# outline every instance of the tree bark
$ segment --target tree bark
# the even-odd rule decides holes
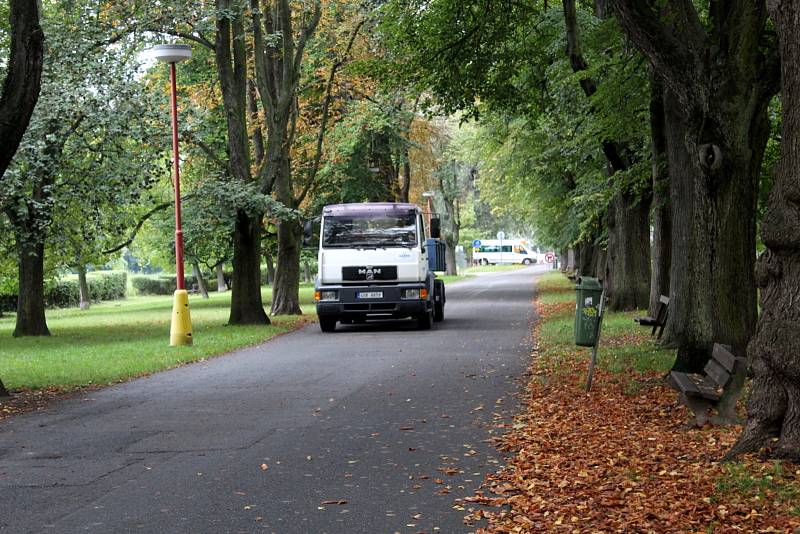
[[[737,113],[717,114],[713,132],[707,133],[689,117],[682,116],[677,105],[670,106],[667,115],[667,144],[671,179],[672,233],[670,310],[664,343],[679,346],[674,370],[697,372],[703,369],[714,342],[730,344],[736,354],[744,354],[756,322],[756,297],[754,273],[755,251],[755,212],[758,176],[767,136],[766,102],[753,103],[757,109],[748,113],[748,107],[741,103]],[[721,156],[711,168],[697,156],[709,151],[719,151]],[[718,148],[700,141],[716,137]],[[713,121],[708,116],[705,125]],[[676,104],[674,95],[669,99]]]
[[[647,199],[634,194],[618,191],[613,198],[607,214],[608,240],[608,253],[606,269],[607,275],[606,285],[609,298],[609,310],[614,311],[626,311],[645,308],[649,305],[650,285],[650,249],[649,226],[649,203]]]
[[[198,262],[193,260],[192,264],[193,274],[197,282],[198,290],[200,294],[203,299],[209,299],[209,295],[206,283],[204,279]]]
[[[225,13],[216,20],[215,59],[226,118],[229,170],[233,179],[245,184],[254,182],[250,167],[250,154],[246,115],[247,111],[247,56],[243,12],[230,4],[230,0],[216,0],[216,6],[220,13]],[[234,250],[231,304],[229,324],[270,324],[263,306],[260,288],[260,240],[262,232],[262,214],[238,210],[234,231]]]
[[[724,10],[712,9],[707,27],[691,3],[661,3],[662,12],[655,11],[651,4],[634,0],[613,0],[617,18],[632,43],[648,58],[667,89],[666,115],[672,215],[671,301],[665,341],[678,345],[678,356],[673,369],[692,372],[702,370],[714,341],[731,345],[737,354],[743,354],[754,329],[756,316],[754,267],[755,255],[755,212],[758,177],[768,132],[766,106],[776,90],[770,52],[759,49],[767,23],[763,1],[730,0]]]
[[[664,87],[659,77],[651,73],[650,80],[651,87],[650,110],[653,194],[652,207],[652,216],[653,236],[651,250],[651,270],[649,315],[654,318],[661,294],[668,297],[670,289],[670,273],[672,240],[671,231],[671,211],[669,195],[669,170],[667,162],[664,99]]]
[[[0,170],[0,178],[10,163],[26,130],[39,96],[44,52],[44,35],[39,23],[39,2],[28,0],[10,0],[11,47],[7,70],[0,101]]]
[[[215,267],[216,276],[217,280],[217,292],[224,292],[228,290],[227,285],[225,280],[224,273],[223,263],[218,263]]]
[[[761,226],[762,239],[767,248],[758,260],[757,279],[761,292],[762,311],[754,336],[748,346],[749,366],[753,376],[752,389],[747,404],[748,420],[738,441],[728,455],[729,459],[741,453],[755,451],[765,446],[769,446],[768,455],[800,462],[800,335],[800,223],[800,113],[800,7],[793,0],[772,0],[767,4],[778,34],[782,73],[782,129],[781,158],[776,169],[774,185]]]
[[[457,265],[456,247],[458,242],[457,239],[455,241],[451,239],[445,239],[446,249],[446,269],[445,274],[454,276],[458,274]]]
[[[261,217],[253,217],[240,210],[237,216],[234,233],[234,248],[231,305],[229,324],[271,324],[263,307],[261,295],[260,272],[260,244],[262,228]]]
[[[301,249],[302,228],[298,222],[293,220],[280,221],[278,228],[278,244],[277,267],[275,275],[271,313],[275,315],[298,315],[302,313],[299,302],[300,255]]]
[[[76,267],[78,277],[79,293],[79,310],[86,310],[90,308],[91,302],[91,298],[87,278],[86,267],[83,263]]]
[[[399,202],[408,203],[409,201],[409,195],[411,183],[411,171],[408,148],[405,148],[403,154],[402,174],[401,175],[402,179],[400,187],[400,193]]]
[[[0,382],[0,397],[10,397],[10,394],[4,385],[1,379]]]
[[[267,266],[267,275],[268,279],[267,281],[268,285],[273,286],[275,279],[275,267],[273,255],[271,251],[268,251],[264,254]]]
[[[46,324],[44,298],[44,243],[40,242],[31,244],[18,241],[19,289],[15,331],[13,337],[32,336],[49,336],[50,332]]]
[[[595,251],[596,247],[594,243],[594,239],[590,237],[586,239],[577,245],[578,255],[577,264],[577,268],[579,275],[586,276],[590,276],[594,277],[595,273],[593,269],[593,263],[595,256]]]
[[[597,278],[603,278],[605,271],[607,260],[607,250],[599,246],[595,247],[595,253],[592,264],[592,268],[593,276]]]

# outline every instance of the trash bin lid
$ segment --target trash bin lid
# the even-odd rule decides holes
[[[579,277],[576,281],[576,285],[575,289],[594,290],[602,291],[602,286],[599,279],[590,277]]]

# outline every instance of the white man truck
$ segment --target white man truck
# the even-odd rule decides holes
[[[433,323],[444,320],[445,290],[443,280],[436,278],[435,271],[444,271],[445,244],[439,239],[439,219],[431,219],[431,231],[429,236],[423,213],[417,205],[404,203],[361,203],[326,206],[322,212],[319,234],[318,264],[319,268],[315,290],[316,309],[322,332],[334,332],[338,321],[343,324],[361,323],[370,319],[415,318],[420,329],[430,329]],[[306,223],[306,242],[310,241],[312,226]]]

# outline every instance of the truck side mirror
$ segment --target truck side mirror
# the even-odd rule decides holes
[[[303,246],[305,248],[316,248],[319,244],[320,218],[315,218],[306,221],[304,225]]]
[[[439,218],[431,218],[430,223],[431,228],[430,229],[430,234],[431,238],[438,239],[441,237],[441,224]]]

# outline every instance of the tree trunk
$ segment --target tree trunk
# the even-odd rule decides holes
[[[766,108],[777,87],[777,73],[772,64],[776,54],[769,51],[764,1],[732,0],[724,5],[712,3],[705,22],[696,10],[679,3],[661,3],[658,10],[639,0],[613,0],[614,11],[627,37],[646,56],[668,89],[665,102],[668,163],[671,183],[672,237],[670,308],[665,340],[679,346],[674,370],[695,371],[703,368],[714,342],[730,344],[735,353],[742,355],[754,330],[756,315],[754,264],[755,260],[755,214],[758,177],[768,132]]]
[[[710,114],[702,122],[682,115],[682,109],[673,96],[667,96],[667,146],[671,179],[672,235],[670,306],[665,343],[678,345],[679,352],[673,370],[699,372],[705,365],[714,342],[732,345],[735,354],[743,355],[754,330],[756,318],[756,297],[754,273],[755,251],[755,212],[758,177],[768,132],[765,103],[759,103],[751,110],[733,95],[728,95],[729,102],[739,101],[739,109],[733,102],[727,114]],[[724,102],[726,95],[717,94],[715,98]]]
[[[267,265],[267,275],[268,279],[267,281],[268,285],[273,286],[275,279],[275,267],[274,260],[272,252],[268,251],[265,253],[265,257]]]
[[[575,248],[571,247],[567,249],[567,265],[566,270],[570,272],[574,272],[576,268]]]
[[[297,315],[302,313],[299,302],[300,253],[301,249],[302,228],[298,222],[293,220],[283,220],[278,225],[278,253],[271,313],[275,315]]]
[[[3,384],[2,380],[0,380],[0,397],[10,397],[10,394]]]
[[[217,280],[217,292],[224,292],[228,290],[227,285],[225,280],[224,273],[223,263],[218,263],[215,267],[216,276]]]
[[[402,178],[400,189],[400,195],[399,202],[408,203],[409,201],[409,195],[411,183],[411,172],[408,148],[405,148],[403,153]]]
[[[609,311],[624,311],[647,308],[649,303],[650,281],[649,202],[637,195],[617,191],[607,212],[608,242],[608,253],[606,269],[606,285],[609,298]]]
[[[377,186],[371,200],[375,202],[397,202],[400,194],[397,176],[397,170],[392,159],[392,150],[389,141],[388,135],[383,133],[378,133],[374,135],[369,156],[369,164],[371,168],[378,169],[374,176]]]
[[[200,267],[197,261],[193,261],[192,264],[193,274],[198,286],[198,290],[200,294],[203,299],[209,299],[209,296],[207,286],[202,274]]]
[[[11,0],[10,4],[11,42],[11,48],[5,68],[5,77],[0,102],[0,172],[1,177],[13,158],[27,128],[29,121],[39,97],[44,50],[44,35],[39,22],[39,2],[27,0]]]
[[[593,238],[588,238],[578,244],[578,249],[577,268],[579,275],[586,276],[595,276],[592,263],[595,257],[595,247]]]
[[[260,242],[262,229],[261,217],[252,217],[240,210],[237,215],[234,233],[234,248],[231,305],[229,324],[271,324],[264,309],[261,296],[260,271]]]
[[[456,249],[457,241],[447,240],[446,238],[445,242],[446,246],[446,269],[445,274],[454,276],[458,274],[457,268],[457,264]]]
[[[753,375],[752,389],[747,404],[748,422],[728,457],[770,446],[770,456],[800,461],[800,325],[800,221],[800,96],[800,8],[793,0],[773,0],[767,4],[779,38],[783,88],[781,160],[777,166],[774,185],[761,226],[761,236],[767,248],[757,262],[757,281],[761,291],[762,312],[754,336],[748,346],[749,367]]]
[[[21,238],[18,236],[19,289],[15,331],[13,337],[32,336],[50,336],[46,322],[45,315],[44,290],[44,243],[30,244],[20,243]]]
[[[659,77],[651,73],[650,81],[651,85],[650,116],[651,128],[652,172],[653,188],[652,215],[653,237],[651,249],[651,271],[649,315],[654,318],[661,294],[668,297],[670,289],[670,272],[672,239],[671,234],[671,212],[669,194],[669,171],[667,162],[664,99],[664,87]]]
[[[593,259],[592,268],[592,276],[598,278],[602,279],[605,274],[606,265],[607,261],[607,250],[599,246],[596,246],[595,249],[596,252]]]
[[[78,276],[79,294],[79,310],[86,310],[90,308],[91,298],[87,279],[86,266],[83,264],[79,264],[76,268]]]

